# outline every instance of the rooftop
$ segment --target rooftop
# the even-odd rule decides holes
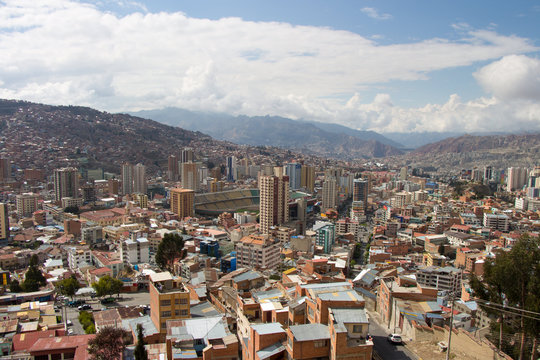
[[[315,340],[330,339],[330,334],[327,325],[321,324],[304,324],[302,325],[297,325],[289,327],[294,337],[298,341],[306,341]]]

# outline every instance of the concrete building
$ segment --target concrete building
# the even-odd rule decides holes
[[[39,195],[32,193],[25,193],[16,196],[16,202],[17,214],[19,219],[28,217],[32,216],[34,212],[38,210],[38,201]]]
[[[287,176],[261,176],[259,180],[260,196],[260,231],[264,234],[269,234],[270,227],[287,223],[289,220],[288,204],[289,200],[289,180]]]
[[[6,243],[9,238],[10,233],[9,226],[9,222],[8,205],[4,203],[0,203],[0,242]]]
[[[9,159],[5,158],[0,158],[0,182],[6,181],[10,179],[11,177],[11,165]]]
[[[504,214],[494,214],[486,213],[484,214],[483,225],[486,227],[495,230],[499,230],[505,232],[509,231],[509,220],[510,220],[508,216]]]
[[[237,167],[236,161],[236,157],[232,156],[228,156],[226,159],[226,177],[227,181],[232,182],[236,181],[237,177],[236,169]]]
[[[416,275],[416,279],[419,285],[426,287],[430,287],[455,293],[459,295],[461,291],[462,272],[458,269],[450,266],[442,267],[431,266],[417,270]]]
[[[122,194],[125,194],[124,195],[133,193],[133,180],[134,176],[133,171],[133,167],[132,165],[128,163],[123,163],[125,164],[122,164],[121,172],[122,182]]]
[[[54,170],[54,179],[55,201],[60,202],[62,198],[67,197],[78,198],[79,184],[79,174],[77,168],[63,168]]]
[[[86,226],[81,229],[81,241],[88,245],[92,245],[101,242],[103,238],[102,231],[102,227],[98,225],[94,225],[96,226]]]
[[[68,259],[68,265],[71,270],[76,270],[84,266],[92,265],[92,252],[88,247],[80,246],[67,247]]]
[[[147,190],[146,173],[146,168],[143,164],[139,163],[133,167],[133,192],[135,193],[146,194]]]
[[[243,238],[235,244],[237,255],[237,267],[257,268],[264,269],[276,269],[280,262],[280,243],[279,239],[271,237],[267,235],[258,235],[252,234]]]
[[[335,224],[328,222],[317,221],[313,228],[316,233],[316,246],[323,246],[323,253],[330,253],[335,242]]]
[[[285,165],[285,173],[289,178],[289,185],[290,189],[295,190],[300,189],[301,185],[301,183],[302,165],[298,163],[289,163]]]
[[[194,160],[194,152],[192,148],[188,147],[187,147],[182,150],[180,162],[182,163],[193,162]]]
[[[301,174],[301,188],[303,188],[311,192],[311,194],[314,190],[315,184],[315,170],[314,166],[302,165]]]
[[[182,188],[186,189],[190,189],[196,192],[199,190],[200,184],[198,170],[198,166],[199,164],[191,162],[181,163],[181,184]]]
[[[330,178],[325,179],[323,183],[322,194],[322,210],[325,211],[329,209],[336,209],[338,202],[338,189],[336,179],[332,177],[328,177]]]
[[[170,190],[170,198],[171,210],[181,218],[190,217],[194,216],[194,191],[189,189],[177,188]]]
[[[167,320],[185,319],[190,318],[190,298],[189,291],[183,283],[181,278],[174,277],[168,272],[163,272],[159,273],[154,273],[150,275],[149,291],[150,297],[151,319],[155,326],[164,337],[167,330]]]
[[[170,181],[174,181],[178,180],[179,170],[178,162],[178,158],[174,155],[170,155],[168,158],[168,165],[167,176]]]
[[[528,169],[524,168],[514,167],[509,167],[507,175],[507,191],[521,190],[525,186],[527,182],[528,174]]]
[[[121,258],[124,264],[129,264],[133,265],[141,263],[149,263],[150,259],[149,252],[149,243],[148,239],[144,238],[138,238],[134,240],[130,239],[123,241],[120,250],[121,254]]]

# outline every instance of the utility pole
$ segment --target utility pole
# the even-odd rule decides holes
[[[451,339],[453,324],[454,311],[455,293],[454,295],[453,293],[452,298],[451,317],[449,329],[448,342],[448,344],[446,356],[446,360],[449,360],[450,356],[450,351]]]

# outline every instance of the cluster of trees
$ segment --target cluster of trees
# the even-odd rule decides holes
[[[531,359],[537,359],[538,337],[540,333],[540,284],[540,237],[531,237],[525,234],[516,243],[510,251],[502,251],[493,259],[487,260],[484,265],[484,274],[482,279],[472,276],[470,284],[475,296],[480,299],[479,304],[487,313],[497,317],[498,321],[493,323],[490,336],[492,341],[497,344],[501,350],[515,358],[524,359],[526,353],[531,353]]]
[[[33,292],[38,291],[41,287],[46,285],[46,280],[39,268],[39,259],[36,254],[31,256],[29,263],[29,267],[25,275],[24,282],[20,283],[16,280],[10,281],[10,292]]]
[[[92,314],[89,312],[85,311],[81,311],[79,314],[78,319],[82,326],[85,331],[86,334],[93,334],[96,332],[94,319]]]
[[[65,296],[72,298],[81,287],[81,286],[74,274],[70,277],[57,282],[55,285],[57,292]]]
[[[97,297],[111,296],[115,294],[120,294],[123,287],[123,282],[110,276],[107,275],[102,277],[96,282],[92,283],[92,286],[96,292]]]

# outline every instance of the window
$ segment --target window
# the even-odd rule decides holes
[[[317,348],[325,347],[326,345],[326,340],[316,340],[312,343],[314,343],[314,347]]]
[[[170,306],[171,304],[171,300],[161,300],[160,302],[160,306]]]
[[[362,325],[353,325],[353,331],[354,333],[358,333],[362,332]]]
[[[163,311],[161,314],[162,317],[171,317],[171,311]]]
[[[175,303],[176,305],[180,304],[180,299],[175,299]]]
[[[188,314],[188,310],[180,310],[180,314],[183,316],[187,316]]]
[[[289,337],[288,341],[288,345],[290,349],[291,348],[292,350],[293,346],[293,342],[292,337]]]
[[[180,304],[186,304],[188,303],[188,299],[186,298],[181,298],[180,300]]]

